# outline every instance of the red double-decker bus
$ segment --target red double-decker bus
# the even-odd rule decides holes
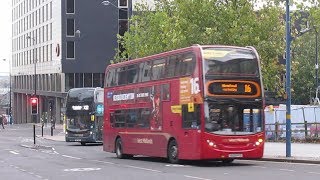
[[[172,163],[177,163],[181,160],[219,160],[230,163],[235,159],[257,159],[263,156],[265,134],[264,133],[264,98],[259,56],[253,47],[243,47],[208,45],[192,45],[194,46],[162,53],[125,62],[109,65],[106,70],[105,87],[105,108],[103,144],[104,151],[115,152],[118,158],[128,158],[134,155],[141,155],[161,157],[166,157]]]

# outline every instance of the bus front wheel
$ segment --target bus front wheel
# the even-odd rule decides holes
[[[175,164],[179,163],[178,152],[178,145],[176,141],[175,140],[171,140],[169,143],[168,150],[167,150],[168,152],[167,153],[168,159],[170,163]]]
[[[123,147],[121,138],[118,138],[116,141],[116,145],[115,149],[117,150],[115,150],[117,158],[122,159],[130,158],[134,156],[133,155],[123,154]]]

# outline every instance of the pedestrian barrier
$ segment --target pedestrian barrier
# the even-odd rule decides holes
[[[319,133],[320,135],[320,106],[306,105],[292,105],[291,116],[291,136],[293,140],[302,141],[315,142],[320,142]],[[280,141],[286,138],[286,105],[280,105],[275,107],[273,106],[265,109],[265,124],[266,136],[267,140]]]

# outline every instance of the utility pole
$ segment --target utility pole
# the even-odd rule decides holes
[[[292,38],[291,34],[290,19],[290,0],[286,0],[286,96],[287,94],[286,99],[286,125],[286,157],[291,157],[291,63],[290,56],[291,50],[290,46]]]
[[[36,61],[35,50],[36,50],[35,45],[36,41],[35,37],[28,36],[25,38],[33,41],[33,54],[34,70],[34,93],[32,97],[35,97],[33,98],[37,97],[37,91],[36,93],[37,85],[37,80],[36,67],[37,59]],[[37,113],[33,113],[33,119],[34,117],[33,122],[36,123],[37,123],[37,119],[38,111]]]

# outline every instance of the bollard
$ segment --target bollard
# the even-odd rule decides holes
[[[304,121],[305,135],[305,139],[307,139],[308,135],[308,125],[307,121]]]
[[[53,127],[51,125],[51,136],[53,136]]]
[[[43,136],[43,132],[44,124],[42,124],[42,138]]]
[[[33,124],[33,130],[34,142],[34,146],[36,143],[36,139],[35,128],[35,124]]]

